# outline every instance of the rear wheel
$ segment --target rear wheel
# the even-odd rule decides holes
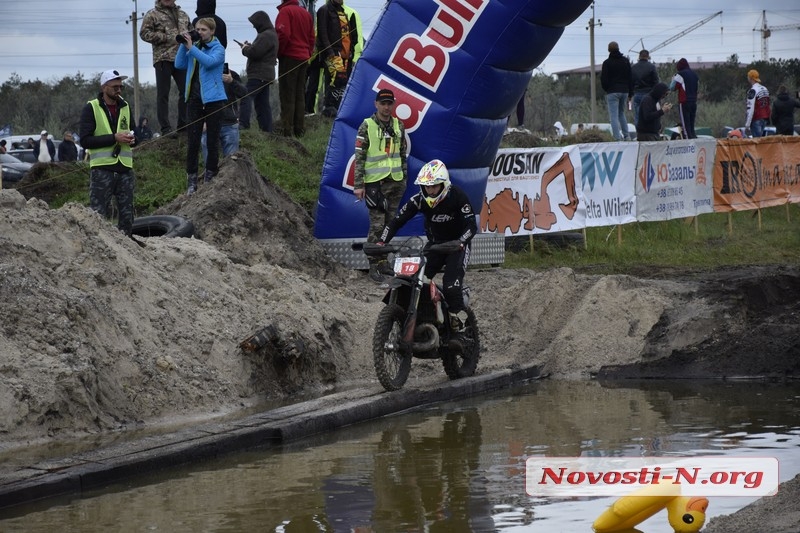
[[[376,373],[381,384],[387,391],[399,390],[405,383],[409,375],[412,356],[410,350],[402,350],[400,345],[405,317],[403,309],[398,304],[388,304],[380,311],[375,327],[373,337],[373,359]]]
[[[467,318],[463,331],[455,334],[451,337],[452,342],[441,350],[444,369],[448,377],[452,380],[472,376],[476,370],[480,354],[480,345],[478,328],[475,314],[471,309],[466,308]]]

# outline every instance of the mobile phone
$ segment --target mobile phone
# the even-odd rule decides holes
[[[245,46],[242,44],[244,43],[242,43],[235,39],[232,40],[241,47]]]
[[[223,70],[223,74],[229,74],[229,65],[228,63],[224,63]]]

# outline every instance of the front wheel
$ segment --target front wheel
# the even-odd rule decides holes
[[[449,344],[441,349],[442,362],[447,376],[452,380],[472,376],[476,370],[480,354],[480,344],[478,327],[475,315],[471,308],[466,308],[467,319],[463,330],[453,335]]]
[[[382,386],[388,391],[401,390],[409,375],[412,356],[410,350],[402,350],[400,343],[402,337],[405,318],[404,310],[398,304],[388,304],[380,311],[375,327],[373,337],[373,360],[377,376]]]

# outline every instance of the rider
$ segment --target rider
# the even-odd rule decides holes
[[[460,250],[451,253],[427,252],[426,277],[433,278],[444,266],[443,291],[451,316],[452,326],[459,330],[467,320],[463,295],[463,280],[469,260],[471,240],[477,232],[477,224],[474,211],[465,192],[451,183],[448,169],[441,160],[435,159],[422,166],[414,183],[420,186],[420,192],[412,196],[383,230],[377,244],[381,245],[389,242],[401,227],[415,216],[418,212],[422,212],[425,219],[425,230],[429,243],[436,244],[457,240],[461,243]]]

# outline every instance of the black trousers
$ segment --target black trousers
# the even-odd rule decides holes
[[[171,89],[171,83],[174,79],[178,89],[179,97],[177,102],[178,118],[177,128],[181,129],[185,127],[187,120],[187,110],[185,100],[185,80],[186,70],[175,69],[173,61],[161,61],[154,64],[156,79],[157,101],[157,117],[162,135],[172,131],[169,115],[169,97]]]

